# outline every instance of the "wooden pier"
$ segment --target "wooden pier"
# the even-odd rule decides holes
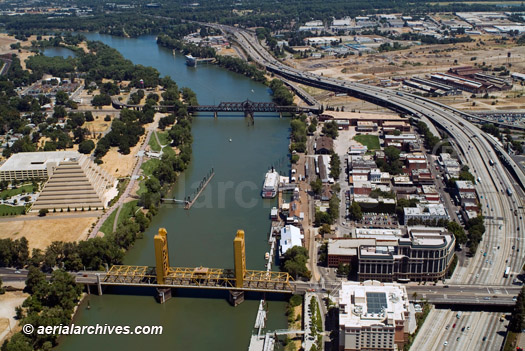
[[[215,174],[213,167],[208,174],[203,179],[196,190],[197,192],[193,198],[192,200],[191,196],[189,196],[185,199],[184,200],[172,198],[162,198],[161,201],[166,202],[171,202],[179,204],[184,204],[184,208],[185,210],[189,210],[191,208],[202,192],[209,183]]]
[[[214,176],[215,175],[213,167],[210,172],[203,180],[197,189],[197,194],[192,198],[194,199],[187,198],[189,199],[185,202],[185,206],[184,208],[185,210],[189,210],[193,205],[203,191],[209,183]]]

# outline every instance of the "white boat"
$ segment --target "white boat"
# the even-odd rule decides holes
[[[269,252],[266,252],[265,255],[265,259],[268,260],[269,258]]]
[[[190,54],[185,56],[186,60],[186,64],[189,66],[195,67],[197,63],[197,58],[194,57]]]
[[[276,172],[272,166],[272,169],[266,173],[262,191],[261,196],[264,198],[274,198],[277,194],[279,179],[280,177],[277,171]]]
[[[232,142],[232,139],[230,137],[229,142]]]

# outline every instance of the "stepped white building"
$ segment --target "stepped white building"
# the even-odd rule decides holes
[[[93,209],[101,209],[107,206],[110,200],[117,195],[117,180],[93,162],[87,156],[74,151],[58,151],[54,152],[41,152],[19,153],[14,155],[0,167],[0,180],[17,180],[37,178],[49,178],[30,211],[37,211],[41,209],[56,210]]]

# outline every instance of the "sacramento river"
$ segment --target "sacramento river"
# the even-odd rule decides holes
[[[171,265],[186,267],[202,266],[224,268],[233,268],[233,239],[237,229],[244,229],[246,234],[247,265],[249,269],[264,269],[264,254],[268,249],[269,211],[274,202],[260,199],[260,191],[265,173],[270,165],[275,165],[283,173],[289,171],[288,156],[289,120],[271,116],[255,116],[255,126],[249,126],[243,117],[222,117],[216,120],[208,116],[197,116],[193,123],[193,158],[187,171],[181,175],[175,187],[174,196],[180,198],[213,167],[216,174],[201,198],[189,212],[177,207],[162,207],[143,237],[125,257],[125,264],[154,266],[153,237],[159,227],[166,227],[168,232]],[[152,289],[121,288],[110,291],[101,297],[94,295],[89,296],[91,309],[87,311],[85,301],[73,322],[77,325],[161,325],[165,328],[162,336],[70,336],[62,338],[58,349],[63,351],[104,350],[150,351],[155,350],[247,350],[258,304],[257,294],[234,309],[227,301],[227,294],[195,290],[176,290],[172,299],[162,305],[155,302]],[[171,51],[157,46],[153,35],[136,39],[118,38],[105,35],[87,34],[88,40],[99,40],[116,49],[136,64],[155,67],[163,75],[170,75],[180,87],[186,86],[194,90],[200,104],[217,104],[222,101],[241,101],[248,98],[255,101],[271,101],[267,87],[246,78],[211,65],[202,65],[195,68],[186,67],[183,55],[173,56]],[[282,297],[280,301],[269,301],[268,329],[286,328],[285,303]]]

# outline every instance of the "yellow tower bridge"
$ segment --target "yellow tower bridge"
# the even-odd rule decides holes
[[[243,291],[249,291],[285,293],[294,293],[293,279],[288,273],[267,271],[246,270],[245,235],[244,230],[238,230],[233,242],[234,254],[234,269],[225,269],[202,267],[189,268],[183,267],[171,267],[169,263],[168,241],[166,229],[160,228],[154,239],[156,267],[119,265],[112,266],[106,273],[101,276],[99,285],[151,286],[156,287],[159,293],[159,299],[163,302],[171,296],[171,288],[196,288],[229,290],[232,304],[236,305],[243,301]]]

